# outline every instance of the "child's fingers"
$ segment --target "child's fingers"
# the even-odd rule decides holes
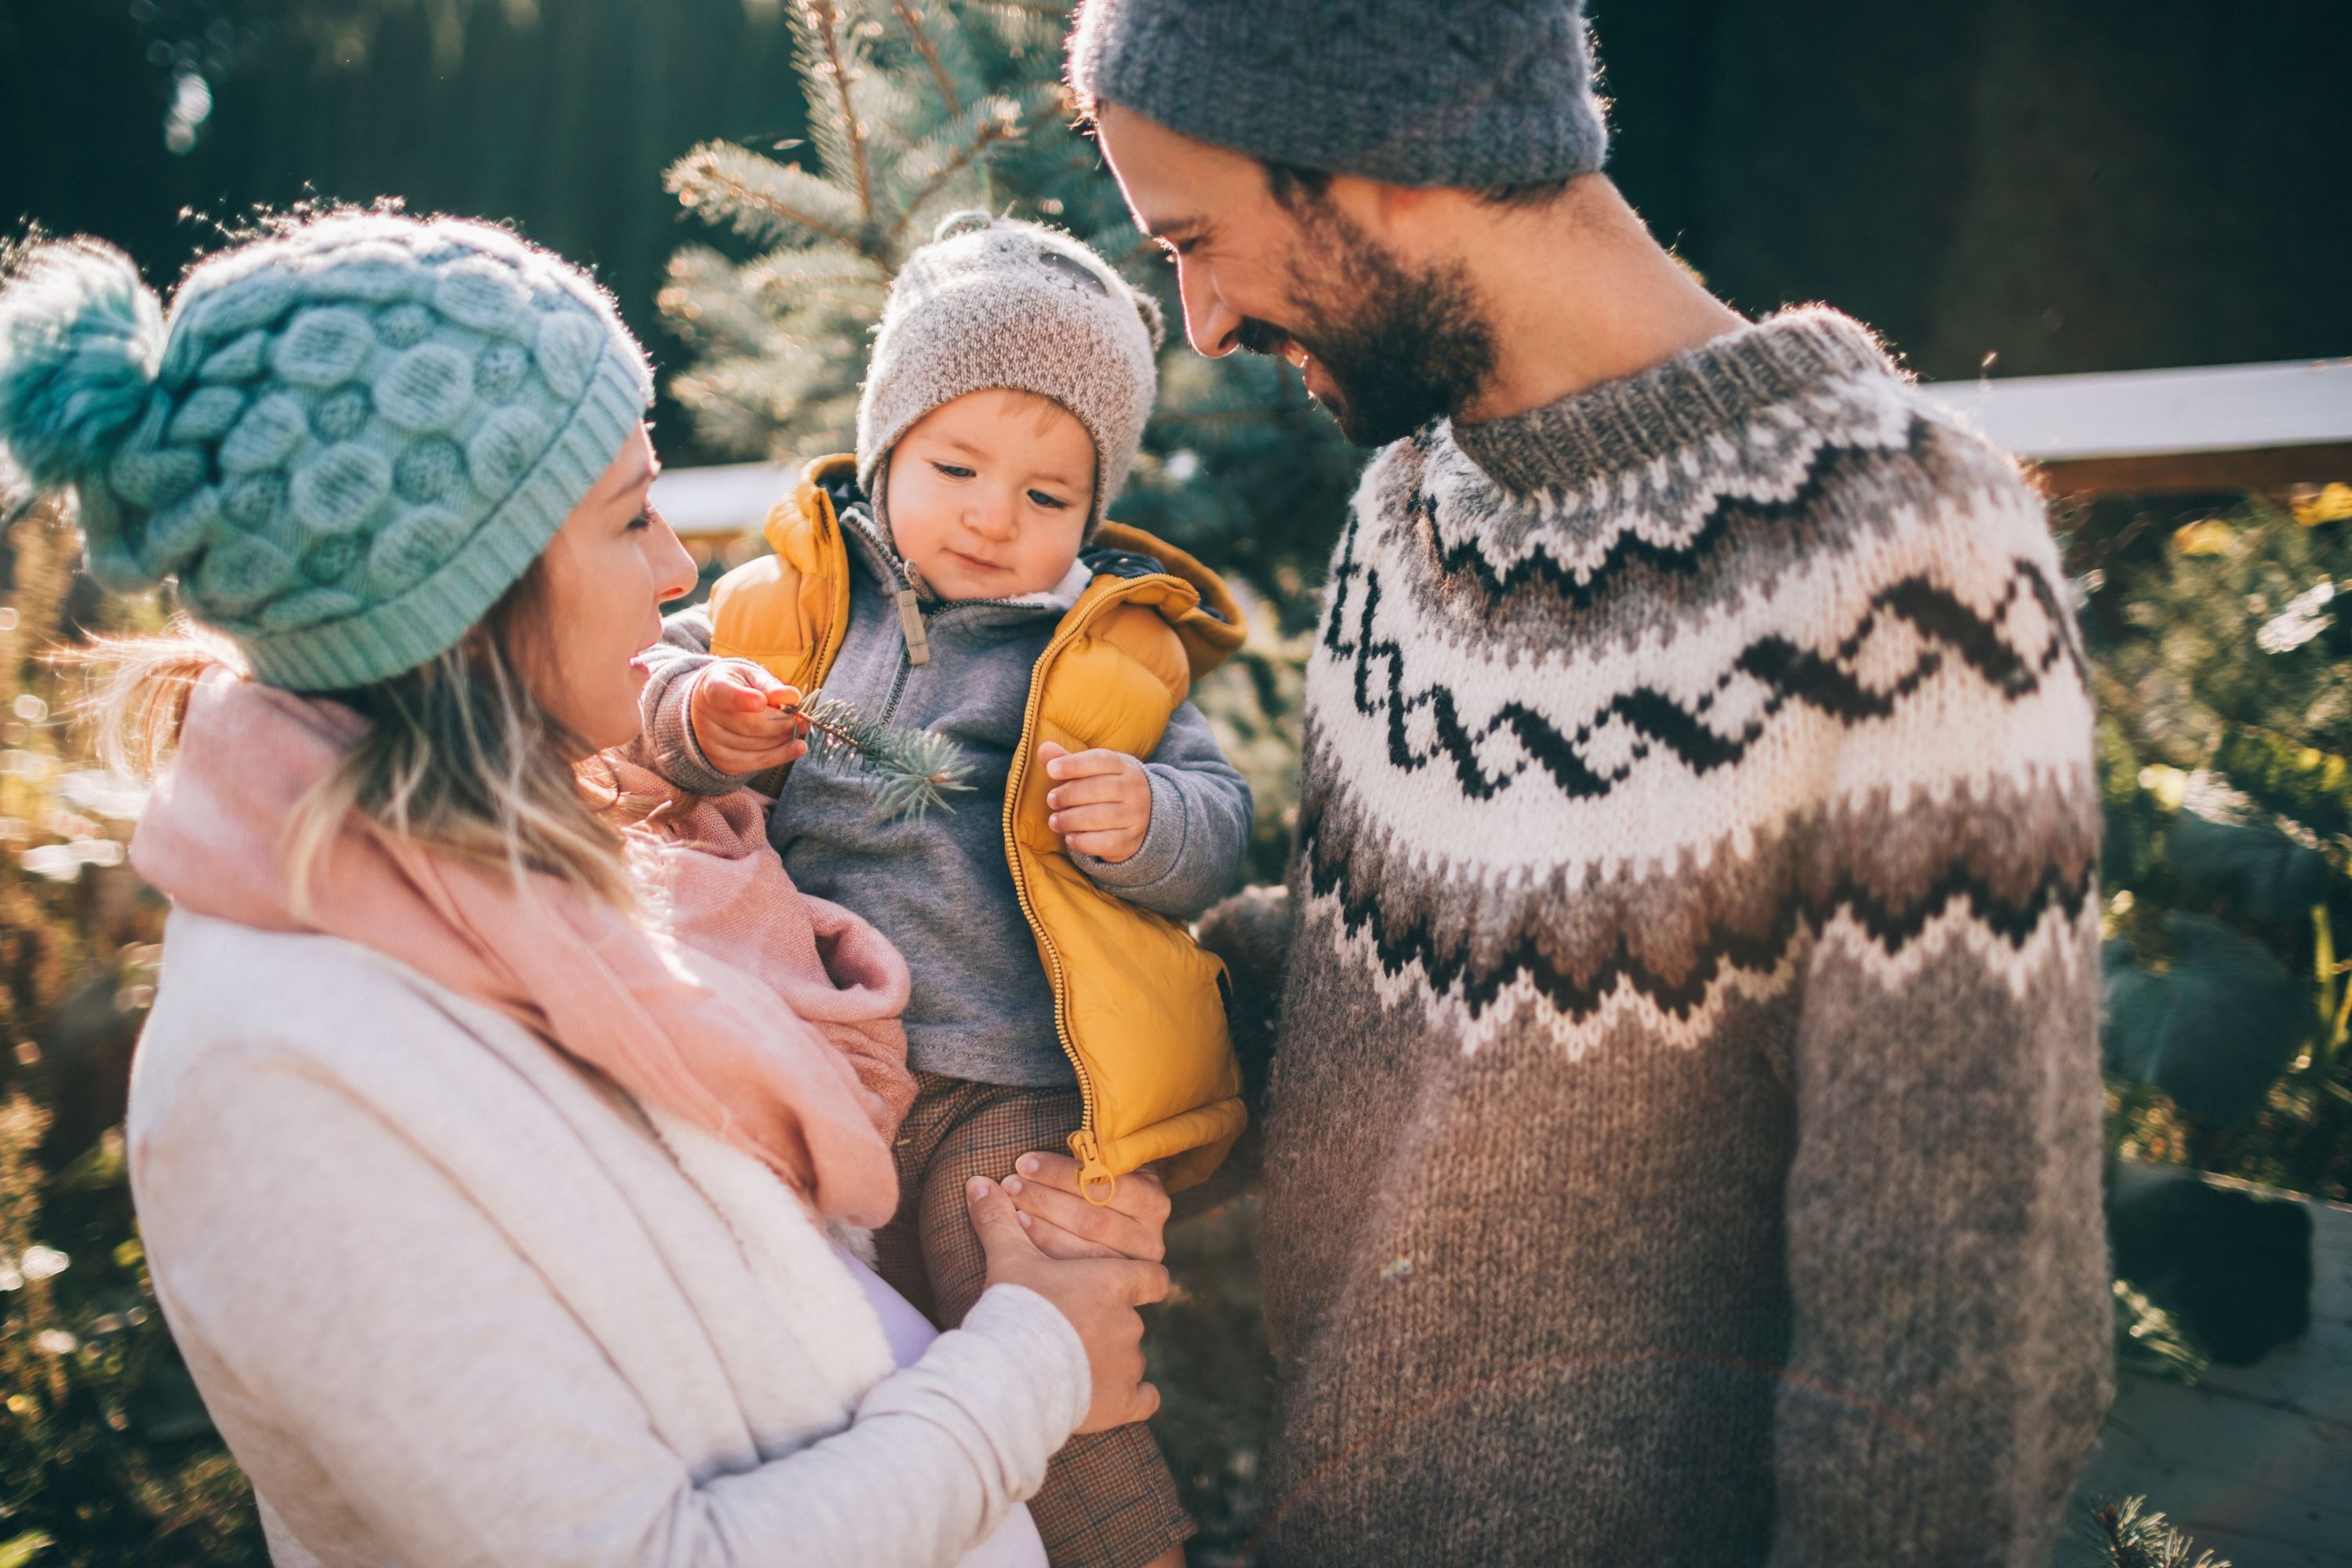
[[[1070,780],[1121,772],[1133,761],[1124,753],[1101,748],[1074,753],[1050,742],[1040,744],[1039,754],[1049,776],[1056,780]]]
[[[1064,809],[1051,814],[1048,825],[1052,831],[1064,835],[1133,831],[1143,827],[1146,824],[1133,810],[1119,803],[1108,803]]]
[[[1047,794],[1047,806],[1054,810],[1109,803],[1132,805],[1149,801],[1149,781],[1129,773],[1096,774],[1056,786]]]
[[[1129,1258],[1155,1263],[1164,1260],[1165,1245],[1160,1226],[1142,1224],[1109,1206],[1091,1204],[1084,1197],[1013,1175],[1003,1181],[1003,1188],[1023,1212],[1059,1232],[1059,1247],[1048,1247],[1039,1235],[1040,1226],[1031,1226],[1031,1240],[1056,1255]]]
[[[711,715],[713,729],[746,743],[764,743],[797,735],[801,721],[798,715],[763,707],[747,711],[719,711]]]
[[[741,660],[725,660],[709,667],[703,678],[700,695],[714,711],[751,712],[772,705],[775,693],[793,690],[760,667]]]

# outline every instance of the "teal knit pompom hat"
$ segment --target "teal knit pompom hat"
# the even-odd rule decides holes
[[[214,256],[189,272],[167,312],[122,254],[87,239],[43,244],[26,252],[0,292],[0,457],[37,490],[75,492],[93,575],[127,592],[174,576],[190,616],[235,639],[258,679],[299,692],[347,689],[395,676],[455,646],[525,571],[618,454],[652,397],[649,363],[603,291],[580,269],[499,228],[464,220],[345,212],[313,219]]]

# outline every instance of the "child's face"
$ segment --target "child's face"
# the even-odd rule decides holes
[[[967,393],[934,410],[904,434],[891,452],[886,480],[887,519],[898,550],[939,596],[948,600],[1012,597],[1055,587],[1077,556],[1092,504],[1097,453],[1086,428],[1070,412],[1045,398],[1002,389]]]

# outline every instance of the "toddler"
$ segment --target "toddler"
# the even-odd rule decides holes
[[[800,889],[860,913],[899,946],[915,977],[904,1023],[919,1092],[898,1140],[901,1207],[876,1240],[879,1272],[944,1329],[957,1325],[983,1286],[984,1260],[964,1204],[970,1177],[1004,1179],[1025,1152],[1066,1145],[1091,1198],[1149,1161],[1177,1188],[1207,1175],[1241,1130],[1240,1083],[1224,1026],[1221,969],[1182,926],[1237,883],[1252,814],[1249,791],[1186,696],[1191,682],[1240,646],[1241,616],[1223,583],[1180,551],[1102,519],[1133,461],[1156,392],[1159,309],[1076,239],[1034,225],[963,213],[906,262],[884,310],[860,406],[856,453],[815,460],[766,527],[774,552],[722,578],[708,605],[671,617],[644,700],[657,765],[683,788],[709,795],[757,782],[777,793],[769,833]],[[1140,1426],[1072,1439],[1030,1506],[1055,1567],[1137,1568],[1166,1559],[1192,1531],[1150,1432]],[[886,723],[930,729],[961,748],[974,790],[918,820],[877,812],[874,778],[813,762],[776,773],[803,751],[789,707],[818,685]]]

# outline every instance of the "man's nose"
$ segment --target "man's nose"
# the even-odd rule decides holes
[[[1194,350],[1207,358],[1225,357],[1239,347],[1238,332],[1244,318],[1223,300],[1207,269],[1187,264],[1179,258],[1180,294],[1183,308],[1188,339]]]

